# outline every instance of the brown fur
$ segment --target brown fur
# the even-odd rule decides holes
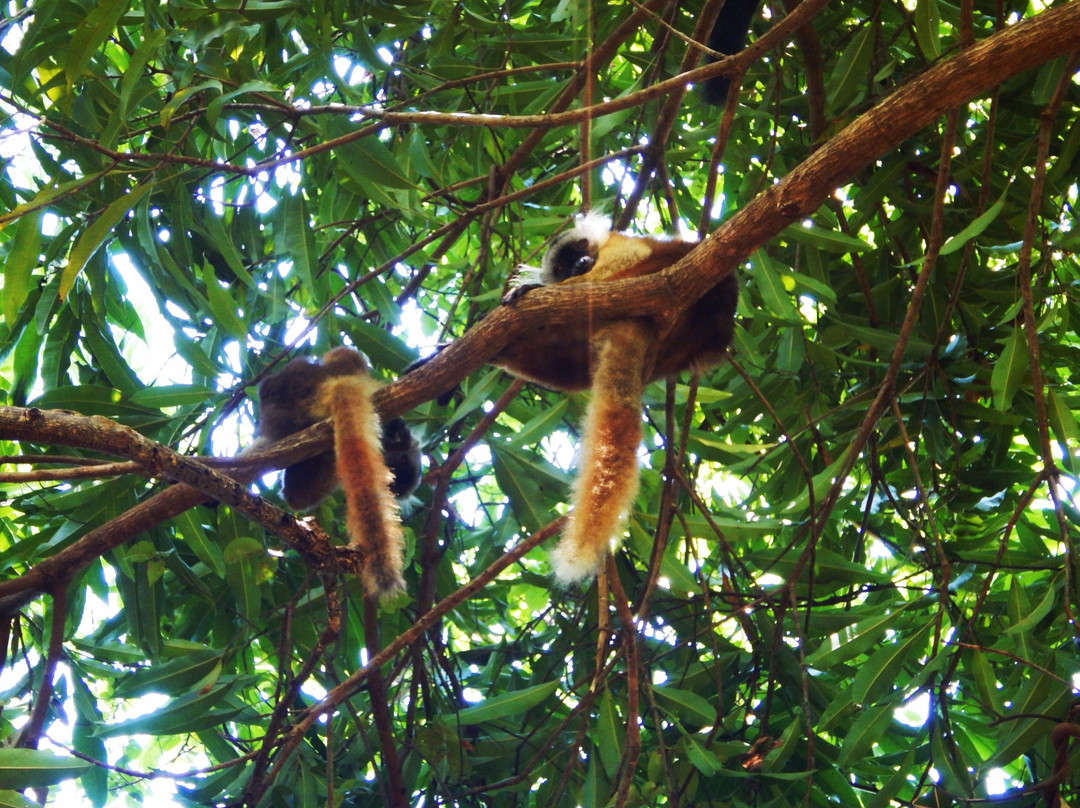
[[[646,379],[650,381],[672,375],[686,369],[703,370],[720,362],[731,343],[738,289],[736,277],[730,275],[701,299],[682,312],[660,338],[656,352],[657,362],[649,369]],[[575,393],[592,387],[592,336],[598,324],[586,321],[572,326],[542,327],[507,347],[493,362],[509,372],[552,389]],[[645,276],[663,270],[680,259],[697,245],[691,242],[636,237],[613,233],[598,253],[596,263],[591,272],[561,281],[562,285]],[[653,250],[646,258],[640,259],[642,244]]]
[[[362,579],[367,593],[385,595],[403,589],[403,540],[397,503],[390,490],[393,477],[384,460],[381,449],[379,419],[370,399],[378,386],[370,377],[357,375],[330,378],[320,387],[319,395],[322,405],[334,419],[336,471],[346,497],[346,524],[351,546],[360,549],[364,556]]]
[[[595,575],[611,545],[619,539],[623,522],[636,494],[638,485],[637,451],[642,435],[641,398],[646,370],[651,363],[655,339],[654,327],[642,321],[619,321],[607,325],[596,331],[596,366],[593,380],[594,394],[586,416],[579,474],[574,488],[574,507],[562,540],[551,555],[556,579],[565,585],[590,578]]]

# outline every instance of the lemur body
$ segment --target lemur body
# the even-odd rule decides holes
[[[260,441],[276,441],[327,418],[334,419],[335,449],[285,468],[283,495],[288,506],[298,509],[312,507],[341,484],[346,497],[346,524],[351,546],[360,550],[364,557],[362,580],[367,593],[385,596],[402,589],[403,539],[396,498],[409,495],[419,480],[419,449],[401,419],[389,422],[383,431],[371,399],[379,384],[369,375],[366,362],[358,352],[344,347],[328,351],[319,364],[302,357],[292,360],[282,370],[264,380],[259,387],[260,398],[258,432]],[[384,458],[383,437],[389,437]]]
[[[671,266],[697,246],[696,242],[628,235],[612,231],[607,218],[590,213],[577,220],[573,228],[557,238],[546,252],[541,267],[519,266],[518,284],[503,300],[510,305],[530,289],[540,285],[605,281],[649,275]],[[736,279],[730,275],[683,312],[661,335],[650,367],[645,370],[648,382],[688,369],[703,370],[721,362],[732,339],[738,288]],[[574,326],[546,327],[509,346],[492,362],[514,374],[556,390],[574,392],[592,387],[593,347],[596,323],[586,321]]]
[[[636,493],[638,481],[636,452],[641,438],[641,398],[645,383],[687,369],[703,370],[721,360],[731,342],[738,291],[737,280],[730,275],[679,315],[662,330],[650,319],[637,318],[597,324],[590,321],[568,327],[541,329],[505,349],[493,362],[512,373],[551,388],[570,392],[592,387],[593,397],[586,416],[579,476],[575,486],[574,507],[562,540],[551,556],[557,580],[565,584],[587,579],[596,573],[612,541],[616,539]],[[540,268],[524,267],[518,272],[522,283],[503,299],[509,305],[536,285],[591,282],[645,276],[670,266],[697,246],[691,242],[631,236],[611,231],[608,220],[589,213],[551,244]]]

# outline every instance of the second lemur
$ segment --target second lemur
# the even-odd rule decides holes
[[[579,474],[574,491],[574,507],[562,540],[551,555],[557,581],[567,584],[588,579],[597,572],[613,540],[617,539],[638,487],[637,451],[641,438],[641,400],[645,383],[686,369],[703,370],[721,361],[731,343],[738,292],[737,280],[731,274],[663,327],[646,318],[542,328],[509,346],[492,361],[512,373],[551,388],[568,392],[592,388],[593,395],[586,416]],[[694,242],[634,236],[612,231],[608,219],[589,213],[553,242],[543,257],[542,267],[519,267],[519,285],[503,299],[509,305],[536,285],[580,283],[639,277],[666,269],[697,246]]]
[[[262,442],[274,442],[327,418],[334,420],[335,449],[288,466],[284,472],[283,496],[289,507],[301,509],[313,506],[341,484],[346,498],[346,526],[351,546],[360,550],[364,558],[361,576],[365,591],[382,597],[403,589],[403,538],[396,498],[406,497],[415,489],[420,477],[419,447],[404,422],[396,418],[381,427],[371,399],[379,384],[370,376],[364,357],[353,349],[340,347],[325,353],[321,363],[302,358],[293,359],[281,371],[266,378],[259,386],[258,438]]]

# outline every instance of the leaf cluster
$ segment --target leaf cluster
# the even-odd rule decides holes
[[[0,425],[0,615],[7,665],[0,680],[0,805],[28,805],[20,793],[75,779],[89,804],[265,805],[750,806],[1024,805],[1073,793],[1067,744],[1076,680],[1077,471],[1080,460],[1080,271],[1076,217],[1080,108],[1075,58],[1005,56],[1002,76],[933,125],[880,152],[811,214],[736,257],[741,297],[732,360],[703,374],[647,388],[641,483],[622,548],[599,583],[584,591],[553,590],[544,546],[565,510],[585,399],[518,383],[492,367],[457,372],[449,401],[427,400],[404,415],[422,443],[429,475],[405,510],[408,596],[376,609],[352,577],[317,564],[251,516],[256,500],[211,502],[141,454],[76,440],[59,426],[40,440],[17,440]],[[1,425],[51,409],[101,417],[184,455],[233,457],[252,441],[257,382],[290,358],[353,344],[388,382],[496,309],[514,265],[536,261],[546,242],[580,208],[602,210],[632,232],[689,237],[713,231],[833,141],[845,126],[972,45],[1069,5],[933,1],[770,4],[754,21],[752,48],[716,68],[744,73],[726,110],[702,105],[696,88],[654,89],[703,62],[687,39],[704,40],[718,2],[363,1],[15,0],[0,27],[0,256],[3,266],[0,378]],[[275,480],[234,460],[225,469],[277,504]],[[307,515],[339,542],[344,508],[335,497]],[[1080,18],[1073,12],[1060,36],[1080,42]],[[808,22],[777,35],[801,10]]]

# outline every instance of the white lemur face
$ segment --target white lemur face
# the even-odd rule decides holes
[[[595,264],[600,250],[608,241],[611,235],[611,221],[600,214],[588,213],[576,220],[573,228],[555,239],[545,254],[541,271],[541,283],[552,284],[589,272]]]

